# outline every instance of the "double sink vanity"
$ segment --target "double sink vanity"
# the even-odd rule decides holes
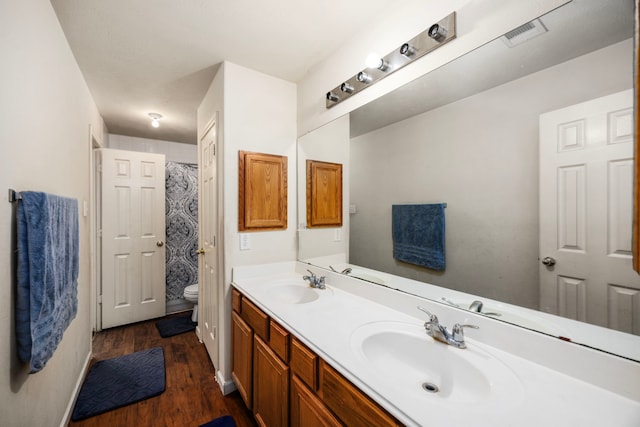
[[[233,377],[245,401],[262,425],[435,426],[597,426],[608,425],[622,427],[640,426],[640,363],[495,320],[490,317],[362,281],[340,273],[313,267],[299,261],[257,266],[239,267],[233,269]]]

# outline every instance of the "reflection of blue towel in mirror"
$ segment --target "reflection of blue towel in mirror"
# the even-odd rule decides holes
[[[77,283],[79,268],[79,237],[78,204],[76,199],[65,198],[39,192],[22,192],[17,211],[17,250],[16,335],[18,355],[21,360],[29,364],[31,373],[39,372],[51,357],[62,339],[62,335],[77,313]]]
[[[397,260],[421,266],[440,271],[445,270],[445,204],[392,205],[392,222],[393,256]]]

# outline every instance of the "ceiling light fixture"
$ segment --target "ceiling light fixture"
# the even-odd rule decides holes
[[[151,123],[152,127],[157,128],[159,127],[159,121],[162,117],[162,115],[158,113],[150,113],[148,114],[152,121]]]
[[[325,108],[330,108],[349,98],[365,88],[391,74],[437,48],[452,40],[456,37],[456,14],[453,12],[430,27],[385,56],[373,53],[366,57],[366,69],[359,72],[325,94]]]

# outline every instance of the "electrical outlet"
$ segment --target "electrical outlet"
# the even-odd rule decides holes
[[[355,204],[350,204],[349,207],[349,212],[350,214],[354,214],[357,213],[357,208]]]
[[[334,241],[339,242],[337,241],[341,241],[341,228],[336,228],[334,232]]]
[[[240,249],[242,251],[251,249],[251,242],[250,235],[248,234],[241,234],[239,235]]]

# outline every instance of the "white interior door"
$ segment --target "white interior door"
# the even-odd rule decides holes
[[[640,277],[632,268],[633,152],[633,95],[631,90],[622,92],[540,115],[540,247],[541,309],[547,312],[640,335]],[[544,265],[545,258],[556,265]]]
[[[163,316],[166,314],[165,252],[165,155],[107,149],[102,149],[102,229],[102,327],[107,328]]]
[[[198,321],[201,338],[214,365],[218,368],[219,354],[217,337],[218,321],[218,270],[217,261],[218,257],[217,250],[217,226],[218,222],[217,211],[216,151],[217,133],[217,121],[214,122],[199,143],[200,162],[199,228],[200,255],[199,268],[199,315]]]

